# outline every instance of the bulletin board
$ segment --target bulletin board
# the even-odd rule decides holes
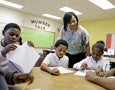
[[[41,30],[32,29],[30,28],[26,28],[24,27],[22,31],[21,38],[22,36],[22,41],[23,43],[28,40],[33,42],[35,47],[44,48],[51,48],[49,47],[54,45],[55,37],[55,33],[53,32]]]

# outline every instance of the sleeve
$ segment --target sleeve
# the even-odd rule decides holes
[[[110,70],[110,64],[109,60],[105,60],[104,59],[102,68],[105,72],[106,71]]]
[[[51,63],[50,59],[51,57],[51,53],[49,53],[45,58],[42,63],[46,63],[44,64],[49,65]]]
[[[74,64],[73,67],[73,68],[77,70],[81,70],[81,66],[85,61],[86,63],[86,59],[83,59],[83,60],[79,62]]]
[[[8,70],[4,72],[5,78],[8,84],[10,85],[14,85],[15,83],[13,81],[13,76],[15,72],[10,72],[12,71]]]
[[[89,40],[89,34],[87,30],[83,27],[80,25],[81,30],[82,28],[83,34],[83,40],[85,45],[88,44]]]

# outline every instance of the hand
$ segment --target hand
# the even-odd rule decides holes
[[[86,74],[85,79],[89,81],[91,81],[96,77],[97,77],[96,73],[91,71],[87,71]]]
[[[56,75],[60,75],[60,71],[56,68],[55,67],[52,71],[51,69],[51,74]]]
[[[34,45],[32,41],[27,41],[27,44],[32,47],[34,47]]]
[[[83,70],[87,69],[87,63],[83,63],[81,66],[81,70]]]
[[[18,47],[14,44],[8,44],[8,45],[4,47],[4,48],[1,52],[3,56],[6,56],[7,53],[16,49]]]
[[[103,77],[104,73],[103,75],[103,69],[101,68],[99,68],[95,70],[96,74],[97,75],[101,77]]]
[[[34,79],[34,77],[29,74],[23,73],[14,73],[13,78],[13,82],[18,84],[21,83],[29,82],[30,85],[33,81]]]

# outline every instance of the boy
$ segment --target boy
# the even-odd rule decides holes
[[[106,71],[110,69],[110,65],[109,61],[106,60],[102,57],[104,50],[103,44],[99,43],[97,43],[93,45],[92,50],[92,56],[86,58],[79,62],[75,64],[74,64],[73,68],[79,70],[83,70],[87,69],[92,70],[96,70],[96,73],[99,74],[99,72],[105,71],[106,69]]]
[[[55,48],[55,53],[52,53],[48,54],[44,60],[41,65],[41,69],[45,71],[50,73],[51,74],[55,75],[59,75],[60,73],[58,69],[57,68],[51,69],[48,67],[54,67],[61,66],[67,68],[68,66],[68,62],[69,60],[67,56],[65,56],[66,52],[67,48],[68,50],[68,45],[66,41],[64,40],[60,40],[62,39],[58,40],[55,44],[54,50]]]
[[[11,51],[15,50],[17,47],[15,44],[21,44],[20,37],[21,39],[20,34],[21,36],[21,30],[19,26],[17,24],[13,23],[9,23],[4,27],[4,31],[3,29],[2,33],[4,37],[1,41],[0,44],[0,64],[3,70],[5,70],[10,69],[14,71],[21,72],[16,68],[6,59],[6,55]],[[33,47],[34,46],[32,42],[28,42],[28,45]]]

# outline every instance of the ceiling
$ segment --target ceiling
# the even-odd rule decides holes
[[[20,10],[19,11],[27,13],[32,15],[36,15],[42,17],[42,14],[47,13],[58,16],[62,18],[63,18],[64,12],[63,12],[58,9],[64,6],[67,6],[71,8],[75,9],[83,13],[82,15],[78,16],[79,20],[81,21],[85,21],[98,19],[107,18],[115,17],[115,8],[113,9],[106,10],[102,10],[102,9],[94,5],[87,0],[7,0],[5,1],[9,1],[25,6]],[[111,2],[115,5],[115,0],[108,0]],[[5,6],[4,6],[0,4],[0,6],[7,7]],[[6,6],[9,8],[13,9],[13,8]],[[60,21],[59,19],[58,21]]]

